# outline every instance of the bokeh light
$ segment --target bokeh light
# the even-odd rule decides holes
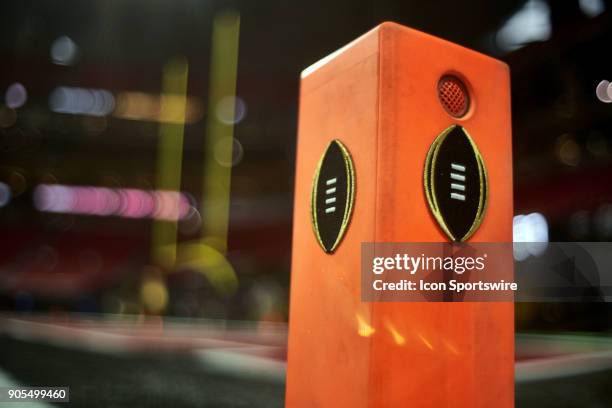
[[[50,50],[50,56],[53,63],[59,65],[72,65],[76,62],[79,53],[79,49],[75,42],[71,38],[67,36],[59,36],[52,44]]]
[[[606,80],[601,80],[598,84],[595,91],[597,97],[601,102],[608,103],[612,102],[612,97],[609,90],[610,88],[610,82]]]
[[[144,190],[129,188],[112,189],[104,187],[82,186],[69,186],[57,184],[39,184],[34,191],[34,204],[36,209],[45,212],[75,214],[103,216],[117,216],[127,218],[149,218],[163,220],[177,220],[186,217],[190,210],[190,204],[186,194],[174,191],[166,191]]]
[[[604,0],[579,0],[579,5],[582,12],[587,16],[592,18],[597,16],[601,14],[605,11],[605,5]]]
[[[239,140],[232,138],[225,138],[218,141],[215,147],[215,159],[218,164],[224,167],[231,167],[235,166],[240,163],[243,157],[244,153],[243,147]],[[231,150],[231,154],[227,155],[226,153],[228,149]],[[229,156],[230,160],[227,159]]]
[[[22,170],[13,170],[10,174],[6,180],[6,183],[10,186],[13,196],[17,196],[25,192],[27,188],[28,183],[25,175]]]
[[[582,154],[580,145],[576,141],[572,136],[568,134],[564,134],[557,139],[556,144],[556,152],[559,160],[564,164],[570,166],[577,166],[580,162]]]
[[[548,223],[544,215],[537,213],[532,213],[525,215],[518,215],[513,218],[513,240],[514,258],[517,260],[523,260],[532,255],[537,256],[543,253],[548,246],[549,236],[549,230]]]
[[[143,121],[177,123],[194,123],[201,119],[203,112],[203,105],[200,99],[196,97],[187,97],[184,117],[176,112],[182,111],[184,101],[181,96],[171,94],[162,96],[162,95],[133,91],[122,91],[117,94],[116,101],[116,106],[112,116],[123,119]],[[163,110],[162,103],[166,104]]]
[[[9,108],[16,109],[22,107],[26,103],[28,96],[26,88],[22,84],[17,82],[10,85],[7,89],[5,96],[5,103]]]
[[[49,97],[49,107],[53,112],[69,114],[76,114],[98,116],[102,116],[110,114],[113,110],[115,106],[115,99],[113,95],[110,91],[102,89],[93,89],[74,87],[67,87],[63,86],[57,88],[52,91]]]
[[[241,122],[246,116],[247,112],[247,108],[246,104],[242,98],[233,96],[225,96],[217,103],[216,113],[218,120],[226,124],[236,124]]]
[[[4,182],[0,182],[0,208],[4,207],[5,206],[10,202],[11,198],[11,190],[9,186],[5,183]]]
[[[167,289],[163,281],[159,278],[155,277],[146,278],[142,284],[140,292],[140,298],[143,305],[148,312],[155,314],[163,313],[167,306],[169,297]]]
[[[547,2],[543,0],[528,0],[517,12],[506,21],[496,34],[495,39],[499,48],[504,51],[513,51],[522,47],[531,42],[546,40],[550,38],[552,30],[550,19],[550,8]]]

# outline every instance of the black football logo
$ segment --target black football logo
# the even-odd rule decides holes
[[[333,253],[336,249],[344,236],[350,220],[353,208],[355,185],[354,166],[350,155],[346,147],[338,140],[332,140],[321,157],[314,177],[311,200],[311,214],[314,233],[320,245],[326,253]]]
[[[443,231],[453,241],[460,242],[465,241],[471,237],[481,224],[485,213],[488,195],[488,185],[487,174],[483,159],[476,145],[465,129],[457,124],[446,129],[436,137],[429,150],[426,158],[424,172],[424,183],[425,193],[430,210]]]

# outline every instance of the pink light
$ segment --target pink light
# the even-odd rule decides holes
[[[121,205],[121,199],[120,194],[115,191],[111,189],[105,188],[96,189],[99,202],[101,206],[100,207],[98,213],[100,215],[112,215],[117,213]]]
[[[34,205],[40,211],[47,212],[105,216],[116,216],[128,218],[151,218],[171,221],[184,218],[188,215],[190,207],[189,201],[183,193],[175,191],[151,191],[136,189],[112,189],[103,187],[83,186],[74,186],[42,184],[36,187],[34,191]]]
[[[186,197],[181,193],[174,191],[155,191],[156,207],[154,213],[154,218],[158,219],[173,220],[185,218],[188,213],[190,206]]]
[[[120,191],[122,205],[119,211],[119,215],[128,218],[148,218],[152,217],[155,204],[152,194],[143,190],[131,189],[125,189]]]
[[[72,190],[74,194],[74,202],[71,209],[71,212],[83,214],[95,214],[97,208],[96,195],[93,187],[76,187]]]

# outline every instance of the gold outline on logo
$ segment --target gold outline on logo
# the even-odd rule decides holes
[[[439,134],[431,145],[426,157],[424,169],[424,187],[428,205],[431,211],[441,228],[452,241],[459,242],[465,241],[471,237],[480,226],[484,218],[488,201],[488,193],[489,191],[487,171],[484,162],[484,160],[475,143],[465,128],[458,125],[451,125]],[[433,169],[436,167],[439,150],[444,141],[450,132],[454,130],[458,126],[468,140],[471,146],[477,162],[478,168],[480,192],[479,193],[479,202],[473,223],[468,231],[463,237],[457,238],[450,231],[443,216],[440,212],[435,192],[435,185]]]
[[[314,176],[311,197],[311,216],[314,233],[319,244],[326,253],[333,253],[336,249],[341,241],[345,233],[351,218],[354,201],[355,181],[355,175],[353,163],[351,156],[348,150],[340,140],[334,138],[326,148],[318,163]],[[336,144],[340,149],[344,161],[347,180],[347,196],[341,226],[334,243],[330,249],[326,249],[319,232],[316,200],[318,184],[321,168],[324,160],[329,150],[333,144]]]

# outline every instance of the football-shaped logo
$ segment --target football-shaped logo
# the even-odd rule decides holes
[[[430,210],[443,231],[453,241],[465,241],[476,231],[482,222],[487,204],[488,190],[487,174],[483,159],[476,145],[465,129],[457,124],[446,129],[435,139],[428,152],[425,163],[424,174],[424,183],[425,193]]]
[[[321,157],[314,178],[311,199],[311,214],[313,227],[316,238],[320,245],[326,253],[333,253],[343,238],[349,223],[353,208],[355,185],[354,166],[347,148],[338,140],[332,140]]]

